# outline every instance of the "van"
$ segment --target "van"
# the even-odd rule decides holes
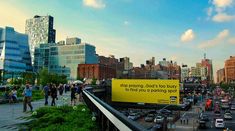
[[[215,123],[215,127],[218,128],[224,128],[225,127],[224,120],[222,119],[216,119]]]

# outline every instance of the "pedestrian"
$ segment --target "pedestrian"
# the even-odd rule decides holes
[[[55,104],[55,99],[57,99],[57,89],[55,85],[53,83],[51,90],[51,95],[52,99],[51,106],[55,106],[56,102]]]
[[[180,120],[182,125],[182,118]]]
[[[187,126],[189,121],[189,120],[188,116],[186,119],[187,121]]]
[[[11,100],[13,103],[17,101],[17,91],[15,86],[11,92]]]
[[[45,87],[44,85],[43,92],[45,97],[45,101],[44,105],[48,105],[48,101],[49,91],[49,85],[48,83]]]
[[[32,94],[32,88],[28,86],[30,85],[27,84],[22,94],[24,96],[23,105],[23,112],[26,112],[27,110],[27,104],[30,108],[32,112],[33,110],[33,108],[31,104]]]
[[[73,84],[71,87],[71,105],[75,105],[76,103],[76,96],[75,93],[76,95],[76,90]]]
[[[59,87],[59,94],[62,95],[63,95],[63,92],[64,88],[62,84],[60,84]]]
[[[183,120],[183,124],[185,125],[185,117]]]

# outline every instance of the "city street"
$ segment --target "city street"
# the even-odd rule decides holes
[[[197,119],[198,121],[199,114],[196,112],[197,108],[201,107],[203,110],[205,101],[199,103],[195,106],[194,106],[188,111],[183,111],[181,112],[181,116],[183,116],[187,118],[189,118],[189,124],[181,124],[180,122],[180,118],[176,123],[176,131],[186,131],[196,129],[198,126]],[[220,131],[223,129],[216,129],[215,127],[214,112],[212,111],[207,111],[203,114],[205,114],[209,116],[209,120],[206,125],[207,125],[207,128],[205,129],[198,129],[198,131],[205,131],[203,130],[212,131],[216,131],[216,130]],[[235,111],[231,111],[233,119],[231,120],[225,120],[225,127],[233,130],[234,131],[235,129]],[[223,118],[224,112],[224,110],[221,110],[221,118]]]
[[[0,119],[0,131],[18,130],[18,125],[21,123],[27,122],[26,121],[25,119],[21,119],[21,117],[29,116],[31,113],[29,112],[23,113],[23,103],[16,103],[14,104],[4,104],[0,105],[0,110],[1,114]],[[44,99],[43,99],[36,101],[32,102],[33,110],[35,110],[39,108],[44,106]],[[63,94],[63,98],[64,97],[68,98],[68,104],[70,101],[70,92],[65,93],[67,94]],[[62,105],[62,100],[61,96],[58,96],[58,100],[56,102],[57,105]],[[49,98],[49,103],[51,102],[51,98]]]

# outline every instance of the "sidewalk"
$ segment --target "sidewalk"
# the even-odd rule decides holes
[[[21,102],[22,103],[8,104],[4,104],[0,105],[0,131],[18,130],[17,124],[23,123],[28,121],[20,119],[18,118],[23,117],[31,115],[31,113],[30,112],[26,113],[23,113],[23,103]],[[35,110],[39,108],[44,106],[44,99],[43,99],[36,101],[32,102],[33,110]],[[62,97],[64,97],[68,98],[68,101],[67,101],[70,105],[70,92],[67,92],[65,95],[64,93]],[[61,105],[63,104],[61,96],[58,95],[58,100],[56,102],[57,105]],[[49,104],[50,106],[51,99],[50,97],[49,100]],[[29,106],[28,109],[29,111]]]

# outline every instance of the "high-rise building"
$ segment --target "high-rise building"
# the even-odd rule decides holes
[[[189,73],[190,71],[187,65],[182,65],[181,72],[181,81],[184,81],[185,78],[189,77]]]
[[[235,82],[235,56],[230,56],[230,58],[225,61],[224,72],[225,70],[225,82],[228,83]]]
[[[202,59],[201,63],[202,67],[205,67],[206,69],[206,74],[207,80],[209,83],[213,83],[214,82],[213,73],[213,68],[212,61],[213,60],[209,59],[203,58],[205,59]]]
[[[225,82],[225,71],[223,67],[221,70],[220,68],[217,72],[217,83],[220,83]]]
[[[37,15],[32,18],[33,19],[28,19],[26,20],[25,33],[28,34],[29,37],[30,51],[32,59],[33,62],[34,60],[34,51],[35,47],[42,43],[55,43],[56,30],[54,29],[53,28],[53,23],[54,19],[53,17],[48,15],[46,16],[39,16]]]
[[[166,61],[166,57],[165,59],[164,57],[162,61],[159,61],[159,64],[162,66],[168,67],[170,63],[169,61]]]
[[[14,30],[14,28],[10,27],[6,27],[4,28],[0,28],[0,70],[2,70],[10,72],[19,72],[32,71],[31,59],[29,50],[28,37],[26,34],[19,33]]]
[[[120,58],[120,62],[123,62],[124,64],[124,70],[127,70],[125,71],[132,69],[133,68],[133,64],[134,63],[130,62],[130,58],[128,57],[122,57],[124,58]]]
[[[146,65],[149,65],[154,66],[155,64],[155,57],[150,58],[152,59],[146,60]]]
[[[34,66],[37,71],[44,67],[48,68],[49,72],[52,72],[66,75],[68,79],[74,80],[77,79],[77,68],[78,64],[97,64],[98,62],[98,58],[96,54],[95,47],[95,46],[85,43],[70,43],[70,41],[66,42],[66,44],[56,44],[54,43],[40,44],[40,46],[36,48],[35,53],[35,64]],[[75,38],[74,39],[76,42]]]

